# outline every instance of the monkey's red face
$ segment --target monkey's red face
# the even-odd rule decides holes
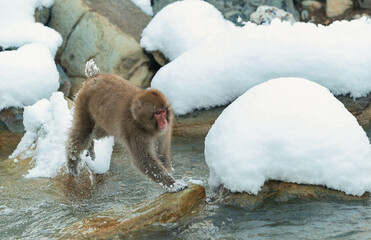
[[[165,109],[161,109],[157,111],[154,114],[154,116],[157,121],[157,125],[159,130],[165,130],[168,124],[167,119],[167,110]]]

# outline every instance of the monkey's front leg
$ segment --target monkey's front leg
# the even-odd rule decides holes
[[[132,152],[134,164],[143,174],[147,176],[155,182],[161,185],[170,192],[177,192],[182,190],[188,187],[188,185],[182,181],[176,181],[163,165],[159,159],[149,152],[145,151],[145,149],[142,149],[135,152],[136,153]]]

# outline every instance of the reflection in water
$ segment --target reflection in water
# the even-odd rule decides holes
[[[123,149],[117,148],[114,152],[110,170],[107,174],[92,177],[87,170],[79,179],[74,179],[63,173],[53,179],[38,178],[26,179],[22,177],[27,171],[28,162],[15,163],[9,160],[0,160],[0,239],[28,238],[33,239],[49,239],[56,238],[58,232],[77,221],[97,213],[111,209],[126,211],[141,202],[152,200],[165,191],[161,187],[155,184],[135,170],[130,162],[130,158]],[[293,202],[267,205],[252,211],[237,207],[226,206],[217,202],[209,201],[203,208],[199,214],[189,219],[170,224],[160,224],[128,236],[129,239],[244,239],[248,238],[257,239],[318,239],[329,238],[346,239],[369,239],[371,235],[371,203],[366,203],[310,202]],[[174,177],[185,181],[194,180],[201,180],[206,188],[208,197],[212,196],[207,184],[208,176],[208,168],[204,160],[204,140],[174,138],[172,150]]]

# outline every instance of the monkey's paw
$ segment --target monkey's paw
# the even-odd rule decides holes
[[[189,187],[189,185],[183,181],[181,180],[177,180],[176,182],[168,187],[165,188],[169,191],[167,192],[178,192],[183,190]]]
[[[79,174],[79,161],[76,160],[72,161],[74,160],[69,160],[67,165],[68,167],[69,172],[72,176],[77,177]]]

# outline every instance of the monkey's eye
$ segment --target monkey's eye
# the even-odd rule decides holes
[[[162,115],[160,114],[164,111],[157,111],[156,110],[155,115]]]

